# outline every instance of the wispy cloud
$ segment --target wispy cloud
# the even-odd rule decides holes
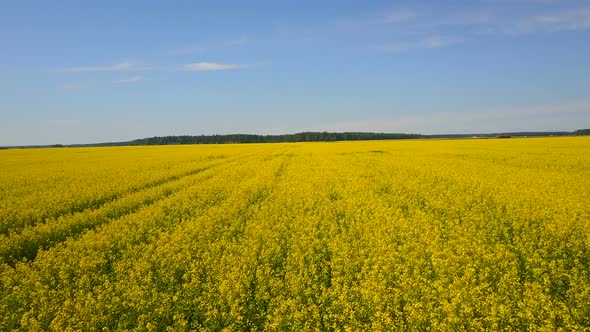
[[[579,8],[572,10],[557,12],[550,14],[540,15],[529,18],[526,18],[517,23],[517,27],[520,32],[554,31],[569,31],[590,29],[590,7],[585,8]]]
[[[59,72],[69,73],[90,72],[112,72],[121,71],[138,70],[139,68],[133,66],[132,64],[126,62],[124,63],[120,63],[111,65],[103,66],[94,66],[72,67],[63,68],[56,70]]]
[[[460,33],[464,38],[471,35],[493,34],[498,35],[515,35],[552,32],[590,30],[590,6],[579,7],[565,6],[566,1],[554,0],[488,0],[488,3],[529,4],[526,10],[512,11],[507,6],[491,6],[447,12],[442,14],[430,11],[419,11],[407,9],[384,13],[375,23],[388,23],[397,35],[409,35],[426,36],[434,34]],[[424,41],[423,43],[413,43],[397,44],[390,47],[384,46],[394,51],[403,51],[416,48],[428,48],[428,42]],[[450,43],[454,44],[456,40]]]
[[[139,82],[143,80],[143,77],[141,76],[133,76],[128,78],[117,80],[116,83],[134,83]]]
[[[405,42],[384,44],[377,47],[380,50],[388,52],[393,52],[395,53],[408,51],[414,49],[435,49],[448,47],[448,46],[462,42],[462,39],[456,38],[447,37],[439,36],[431,36],[420,40],[411,42]]]
[[[239,69],[247,67],[246,65],[236,64],[226,64],[206,62],[199,62],[197,63],[186,64],[184,67],[184,70],[189,71],[205,72],[210,71],[215,71],[232,70]]]
[[[381,15],[378,19],[373,21],[373,23],[381,23],[404,29],[397,32],[424,33],[433,33],[443,28],[462,27],[478,27],[496,24],[497,17],[492,10],[484,8],[479,9],[471,9],[442,14],[437,12],[427,11],[419,11],[407,9],[390,12]]]

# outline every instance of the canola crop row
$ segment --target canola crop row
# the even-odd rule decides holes
[[[0,175],[1,191],[3,198],[0,202],[0,234],[4,234],[61,217],[61,216],[99,207],[108,202],[133,192],[156,186],[189,173],[201,163],[226,157],[213,151],[205,153],[186,151],[187,155],[180,159],[174,159],[179,151],[173,149],[169,151],[156,148],[80,148],[69,152],[65,160],[59,150],[33,150],[27,151],[15,150],[3,151],[3,157],[0,161],[0,167],[3,171]]]
[[[87,170],[72,173],[66,181],[55,186],[76,194],[87,173],[106,174],[110,168],[139,181],[124,188],[142,188],[122,192],[114,199],[81,209],[69,212],[64,207],[59,217],[46,219],[7,231],[0,246],[0,318],[0,330],[146,330],[150,331],[219,330],[499,330],[585,330],[590,328],[590,176],[590,138],[543,138],[537,139],[487,140],[394,141],[123,148],[89,150],[109,162],[84,164]],[[0,151],[0,164],[9,165],[7,171],[18,175],[19,163],[36,161],[40,171],[22,187],[50,182],[53,166],[44,164],[45,157],[81,163],[75,149],[21,150],[19,159]],[[35,196],[34,188],[19,188],[14,179],[1,178],[11,184],[5,191]],[[144,163],[141,168],[158,174],[134,175],[139,159]],[[170,179],[178,174],[185,174],[158,185],[141,187],[154,179]],[[17,199],[2,196],[2,207]],[[175,164],[167,175],[158,167]],[[153,152],[153,164],[145,155]],[[106,188],[102,196],[114,194]]]

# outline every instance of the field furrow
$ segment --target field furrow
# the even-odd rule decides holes
[[[228,166],[218,170],[215,176],[202,183],[198,183],[157,203],[92,230],[75,239],[70,239],[47,251],[40,252],[36,260],[28,264],[18,263],[16,268],[3,271],[9,274],[16,272],[47,278],[55,275],[57,266],[50,262],[62,261],[58,279],[53,279],[55,292],[65,285],[76,281],[75,276],[82,273],[87,276],[93,275],[93,283],[108,277],[114,263],[128,252],[141,252],[142,243],[149,243],[193,218],[211,209],[216,212],[223,211],[232,211],[233,203],[241,200],[243,194],[241,190],[233,191],[229,189],[235,186],[240,189],[240,182],[246,181],[251,186],[255,184],[251,178],[256,175],[256,170],[264,170],[259,157],[246,160],[248,165],[237,168]],[[59,296],[65,300],[72,293],[68,291]],[[222,204],[229,197],[234,197],[231,204]],[[88,285],[83,285],[81,291],[88,291]],[[49,308],[34,308],[43,311]],[[21,278],[13,274],[12,277]]]
[[[84,232],[100,225],[136,212],[140,209],[151,205],[199,181],[205,181],[211,178],[216,167],[229,163],[235,163],[245,157],[241,157],[225,161],[208,164],[181,175],[176,175],[168,178],[164,181],[128,193],[103,204],[95,209],[87,209],[77,213],[69,214],[47,222],[24,228],[19,232],[13,232],[0,237],[0,263],[7,263],[11,265],[22,259],[33,260],[40,248],[48,248],[68,238],[75,237]],[[207,170],[207,174],[201,174]]]
[[[7,212],[0,209],[0,235],[4,235],[10,232],[18,231],[26,227],[50,222],[63,216],[69,215],[89,210],[97,209],[104,205],[127,195],[164,184],[170,181],[176,180],[182,177],[191,175],[201,170],[200,163],[207,164],[212,163],[206,159],[198,164],[191,163],[187,163],[188,169],[176,174],[162,174],[165,176],[154,179],[150,179],[144,183],[133,183],[125,188],[106,191],[100,197],[91,197],[87,199],[75,200],[68,204],[64,204],[51,209],[36,211],[34,215],[20,215],[12,216]],[[79,190],[78,188],[63,188],[62,190],[74,191]],[[212,164],[219,163],[218,161]]]

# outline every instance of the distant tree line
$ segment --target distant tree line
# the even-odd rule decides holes
[[[109,143],[115,145],[159,145],[182,144],[218,144],[241,143],[268,143],[291,142],[345,141],[366,140],[389,140],[406,139],[429,138],[460,138],[479,137],[483,138],[506,137],[526,137],[557,136],[590,135],[590,129],[583,129],[572,132],[521,132],[499,133],[471,134],[452,134],[430,135],[395,133],[353,132],[304,132],[292,134],[278,135],[263,135],[241,134],[215,135],[205,135],[193,136],[189,135],[177,136],[168,136],[144,138],[122,143]]]
[[[573,132],[573,135],[590,135],[590,129],[579,129],[581,130],[577,130]]]
[[[173,136],[155,137],[139,139],[128,142],[132,145],[157,145],[180,144],[214,144],[237,143],[268,143],[293,142],[341,141],[370,140],[414,139],[426,137],[419,134],[387,133],[355,132],[332,133],[330,132],[302,132],[302,133],[279,135],[260,135],[240,134],[218,135],[209,135],[191,136],[187,135],[181,136]]]
[[[193,136],[189,135],[177,136],[170,136],[143,138],[130,141],[97,143],[87,144],[74,144],[64,145],[60,144],[46,145],[12,146],[0,146],[0,149],[17,148],[73,147],[114,146],[145,145],[197,144],[258,143],[301,142],[336,141],[375,140],[420,139],[443,139],[480,138],[493,138],[501,136],[522,137],[565,136],[575,136],[590,135],[590,129],[581,129],[571,132],[517,132],[493,133],[447,134],[427,135],[417,134],[389,133],[357,132],[304,132],[292,134],[278,135],[262,135],[240,134],[216,135],[205,135]]]

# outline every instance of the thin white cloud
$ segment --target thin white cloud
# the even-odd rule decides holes
[[[143,77],[141,76],[135,76],[119,80],[115,82],[117,83],[134,83],[139,82],[143,80]]]
[[[455,34],[460,33],[465,37],[472,35],[487,35],[494,34],[517,35],[537,33],[575,31],[590,30],[590,6],[564,8],[555,4],[567,2],[558,0],[487,0],[491,3],[530,3],[530,10],[518,12],[511,12],[504,6],[483,7],[447,13],[443,15],[430,11],[424,11],[420,12],[408,9],[391,12],[381,16],[377,22],[387,23],[398,28],[395,32],[399,35],[407,35],[425,36],[435,34],[445,34],[445,31],[454,31]],[[389,46],[385,45],[381,48],[396,52],[417,48],[428,48],[427,43],[411,42],[413,43],[397,43]],[[543,7],[550,12],[538,12]],[[447,44],[454,44],[458,40],[454,40]],[[532,6],[535,2],[538,6]]]
[[[56,70],[59,72],[69,73],[90,72],[110,72],[123,71],[136,70],[140,69],[135,67],[131,64],[126,62],[125,63],[121,63],[105,66],[95,66],[73,67],[64,68]]]
[[[496,24],[498,19],[497,14],[493,10],[486,8],[472,9],[442,14],[430,11],[422,11],[420,12],[408,9],[400,10],[383,14],[373,23],[384,23],[404,29],[398,31],[406,34],[410,33],[414,34],[419,33],[427,34],[437,33],[440,29],[457,27],[476,28],[480,29],[483,26],[490,26]]]
[[[189,71],[205,72],[210,71],[215,71],[232,70],[244,68],[246,67],[246,65],[234,64],[226,64],[206,62],[200,62],[188,64],[184,66],[184,70]]]
[[[383,51],[396,53],[403,52],[415,49],[434,49],[443,48],[462,42],[462,39],[448,37],[438,36],[431,36],[420,40],[411,42],[392,43],[380,45],[377,48]]]
[[[517,26],[520,32],[553,31],[570,31],[590,29],[590,7],[586,8],[578,8],[573,10],[558,12],[550,14],[534,16],[534,17],[521,20]]]

